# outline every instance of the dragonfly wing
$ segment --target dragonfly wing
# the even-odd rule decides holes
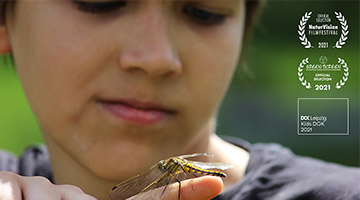
[[[185,180],[187,177],[187,175],[182,169],[174,173],[172,177],[173,177],[170,182],[171,183],[173,183],[179,181]]]
[[[169,194],[173,193],[177,192],[176,193],[180,194],[181,184],[179,184],[179,182],[186,179],[187,177],[187,173],[185,173],[182,169],[180,170],[179,170],[174,173],[168,175],[167,177],[166,184],[162,185],[164,186],[158,189],[161,189],[159,190],[153,194],[154,199],[166,199]],[[168,186],[172,184],[177,184],[175,185],[170,187]]]
[[[138,175],[124,181],[113,187],[108,196],[112,199],[126,199],[139,193],[145,192],[158,187],[161,187],[164,177],[165,179],[164,174],[160,169],[157,164],[141,174]]]
[[[193,153],[195,154],[190,154],[178,156],[176,157],[183,158],[189,158],[201,156],[206,156],[213,157],[213,155],[206,153]]]
[[[210,162],[206,162],[192,161],[188,161],[188,162],[197,167],[208,170],[209,169],[215,169],[226,170],[233,167],[233,165],[224,163]]]
[[[145,193],[138,193],[140,194],[135,196],[130,200],[159,199],[167,199],[170,194],[174,193],[174,194],[179,192],[180,185],[178,185],[178,181],[180,181],[184,180],[187,176],[188,175],[181,170],[171,174],[169,173],[168,172],[165,176],[164,174],[164,179],[160,180],[163,183],[159,183],[159,187],[156,187],[149,190],[146,190]],[[171,187],[172,184],[176,184],[172,186]]]

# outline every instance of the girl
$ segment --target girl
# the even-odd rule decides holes
[[[250,145],[238,139],[223,140],[215,135],[216,114],[238,62],[244,35],[248,29],[259,1],[227,0],[204,0],[184,1],[162,0],[56,0],[36,1],[21,0],[17,1],[2,1],[2,24],[0,28],[0,52],[11,53],[25,93],[42,129],[47,148],[34,147],[25,152],[20,161],[3,153],[0,160],[6,163],[2,170],[13,171],[0,173],[0,199],[108,199],[108,190],[117,183],[142,172],[158,161],[172,156],[200,152],[207,152],[215,156],[203,159],[207,162],[216,161],[232,164],[233,168],[227,171],[228,178],[204,177],[187,180],[181,184],[181,199],[192,199],[354,199],[359,197],[359,189],[348,185],[356,185],[360,170],[295,156],[286,149],[276,145]],[[165,198],[178,199],[178,193],[176,185]],[[218,195],[224,186],[226,191]],[[324,171],[332,176],[325,177]]]

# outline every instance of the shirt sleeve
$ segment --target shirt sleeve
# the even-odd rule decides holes
[[[19,162],[17,157],[13,154],[9,152],[2,150],[0,150],[0,171],[12,171],[10,172],[18,173],[18,164]]]
[[[13,154],[4,150],[0,150],[0,171],[10,171],[18,174],[24,176],[42,176],[52,181],[52,169],[50,164],[49,155],[47,149],[45,145],[34,145],[27,148],[21,156],[20,158]]]
[[[250,147],[250,160],[244,178],[235,185],[224,192],[214,199],[219,200],[360,200],[360,168],[342,166],[337,164],[329,163],[319,160],[295,155],[289,150],[277,144],[255,144]]]
[[[45,145],[35,145],[27,148],[23,154],[19,161],[19,174],[25,176],[42,176],[50,180],[51,181],[53,181],[52,170],[49,156],[48,151]]]

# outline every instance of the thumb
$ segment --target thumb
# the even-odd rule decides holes
[[[179,184],[180,183],[176,182],[170,185],[157,188],[151,191],[139,194],[133,197],[127,198],[133,200],[159,200],[159,199],[163,200],[207,200],[211,199],[215,197],[222,191],[223,187],[223,183],[221,177],[207,176],[200,177],[181,181],[180,194],[180,199],[179,198]]]

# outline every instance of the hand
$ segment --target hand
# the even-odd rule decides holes
[[[207,200],[211,199],[215,197],[222,191],[223,185],[222,179],[218,177],[210,176],[204,176],[199,178],[189,179],[181,182],[180,196],[180,200]],[[176,181],[176,183],[169,185],[163,195],[161,195],[163,188],[154,189],[158,191],[151,191],[128,198],[128,199],[145,200],[178,200],[178,193],[179,185]]]
[[[20,200],[24,199],[29,200],[50,200],[54,199],[59,200],[97,200],[91,196],[86,194],[79,188],[75,186],[69,185],[56,185],[52,184],[49,180],[43,177],[29,177],[21,176],[11,172],[0,171],[0,200]]]

